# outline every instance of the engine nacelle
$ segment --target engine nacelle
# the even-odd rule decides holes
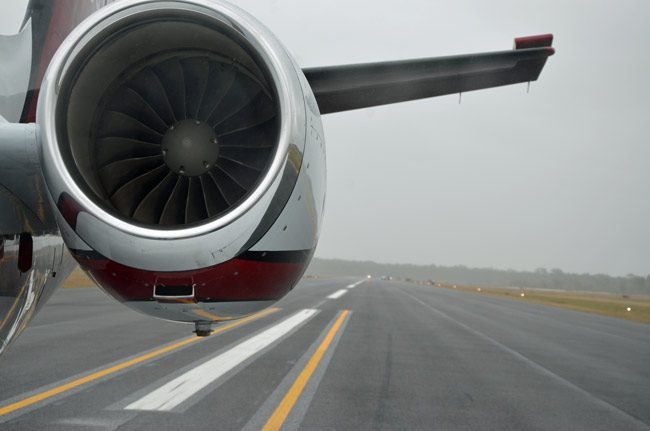
[[[37,116],[44,176],[65,242],[83,269],[108,293],[133,308],[161,318],[190,322],[208,322],[237,318],[262,309],[284,296],[300,279],[315,249],[322,218],[325,189],[325,155],[319,111],[305,76],[278,40],[258,20],[230,4],[212,1],[139,1],[111,4],[91,16],[70,34],[53,57],[41,88]]]

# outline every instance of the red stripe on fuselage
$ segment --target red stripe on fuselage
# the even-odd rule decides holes
[[[41,84],[46,71],[55,53],[63,41],[76,26],[100,7],[91,2],[81,2],[69,0],[53,0],[51,8],[51,16],[47,26],[47,30],[40,56],[37,64],[32,66],[36,68],[36,78],[32,81],[33,88],[26,113],[21,121],[29,123],[35,122],[37,105]]]
[[[37,103],[40,91],[40,87],[47,68],[54,54],[63,40],[60,36],[61,18],[63,14],[62,0],[54,0],[52,6],[52,12],[51,17],[38,64],[34,66],[38,68],[35,83],[36,85],[31,95],[31,99],[29,105],[25,122],[30,123],[35,122],[36,118],[36,113]]]

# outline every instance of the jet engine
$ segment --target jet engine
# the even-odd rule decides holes
[[[229,4],[212,1],[139,1],[108,5],[80,24],[58,49],[43,80],[38,103],[37,121],[44,178],[64,240],[78,262],[96,283],[116,299],[140,311],[160,318],[197,323],[197,333],[206,334],[212,322],[237,318],[258,311],[283,297],[298,282],[315,248],[321,222],[324,198],[325,160],[322,130],[317,104],[305,76],[282,45],[263,25],[245,12]]]

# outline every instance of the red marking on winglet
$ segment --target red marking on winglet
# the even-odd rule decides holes
[[[538,48],[551,47],[553,40],[553,34],[543,34],[541,35],[535,35],[531,36],[519,37],[514,39],[514,49],[516,50],[534,48]]]

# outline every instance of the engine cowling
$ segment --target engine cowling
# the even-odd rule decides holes
[[[325,159],[322,129],[316,101],[302,72],[278,40],[264,26],[247,13],[227,3],[200,1],[140,1],[110,5],[90,17],[71,33],[54,56],[42,84],[37,113],[44,177],[64,240],[82,268],[109,294],[139,311],[170,320],[205,323],[241,317],[264,308],[284,296],[299,280],[315,249],[322,218],[325,187]]]

